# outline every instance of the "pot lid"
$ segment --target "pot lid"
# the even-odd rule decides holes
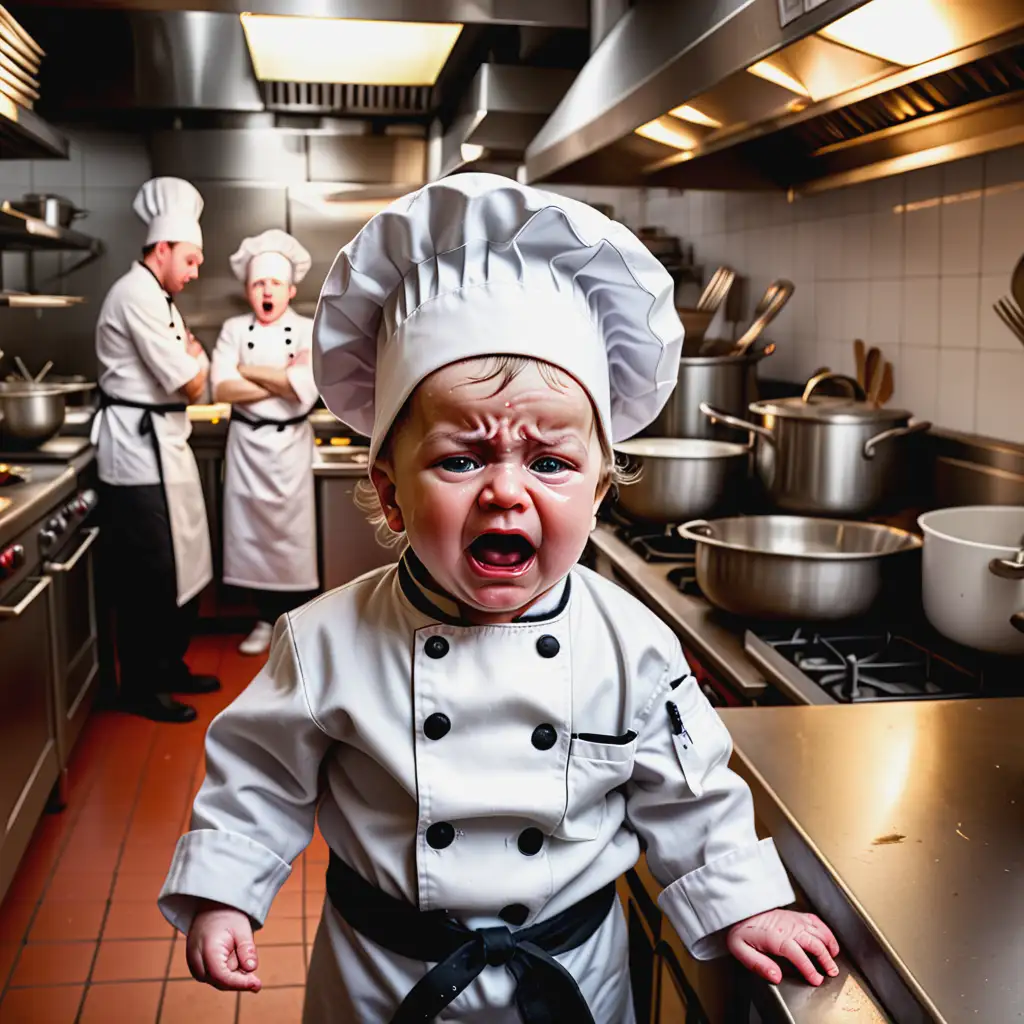
[[[867,400],[863,390],[855,379],[839,374],[823,373],[811,378],[802,395],[798,397],[755,402],[750,405],[750,411],[757,414],[779,418],[802,419],[814,422],[852,424],[869,423],[875,424],[907,421],[912,417],[909,411],[880,405]],[[847,395],[839,396],[816,393],[827,380],[843,385],[848,391]]]

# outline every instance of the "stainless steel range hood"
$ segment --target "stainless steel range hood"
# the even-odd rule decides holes
[[[710,188],[781,188],[807,194],[1024,143],[1024,2],[1017,0],[730,0],[683,4],[667,0],[640,1],[611,29],[525,154],[528,181]]]
[[[440,177],[464,168],[476,170],[497,170],[513,174],[521,162],[527,146],[556,107],[575,77],[576,72],[569,70],[486,63],[480,67],[460,105],[449,129],[441,139],[440,167],[431,169]]]

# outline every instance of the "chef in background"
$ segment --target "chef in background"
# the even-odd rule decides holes
[[[318,398],[311,365],[312,319],[298,315],[289,305],[312,262],[309,253],[295,238],[282,230],[272,229],[244,240],[230,261],[233,272],[245,286],[252,312],[225,321],[213,353],[212,380],[215,401],[233,404],[227,445],[224,490],[224,582],[253,590],[259,619],[238,650],[256,656],[269,648],[275,619],[306,601],[318,586],[313,465],[314,435],[308,417]]]
[[[104,550],[116,623],[115,640],[120,671],[120,704],[123,709],[157,721],[188,722],[197,717],[194,707],[176,700],[171,694],[208,693],[220,688],[216,677],[192,675],[183,660],[198,613],[198,595],[212,578],[212,560],[205,505],[196,462],[189,445],[190,426],[185,407],[203,396],[210,362],[186,327],[173,298],[198,276],[203,259],[203,240],[199,222],[204,200],[187,180],[163,177],[146,182],[135,197],[134,210],[148,226],[142,259],[112,286],[102,306],[95,331],[99,379],[99,410],[92,424],[92,440],[97,449],[105,539]]]

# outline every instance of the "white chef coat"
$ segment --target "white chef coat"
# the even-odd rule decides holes
[[[312,465],[314,439],[311,424],[304,422],[281,427],[233,423],[228,434],[224,490],[224,581],[232,585],[279,591],[308,591],[318,587],[314,482]],[[250,418],[283,422],[310,411],[318,398],[311,365],[312,320],[289,309],[273,324],[263,325],[252,314],[233,317],[224,323],[213,353],[211,376],[213,389],[226,380],[243,380],[238,366],[257,365],[285,369],[296,399],[273,396],[256,402],[239,404],[239,411]]]
[[[96,326],[96,352],[99,365],[99,388],[112,398],[157,405],[186,402],[182,389],[206,364],[206,357],[196,358],[187,352],[188,331],[173,301],[149,269],[138,262],[112,286],[103,303]],[[184,411],[152,415],[153,431],[158,439],[175,556],[179,606],[198,594],[212,578],[212,562],[205,505],[195,459],[188,443],[192,428]],[[97,449],[98,472],[102,482],[122,486],[155,485],[161,483],[160,468],[150,437],[139,432],[146,411],[122,406],[109,406],[95,415],[90,436]]]
[[[658,902],[694,956],[708,958],[723,952],[723,929],[756,913],[792,902],[792,889],[771,840],[756,839],[750,790],[728,767],[731,738],[691,675],[675,635],[633,596],[581,566],[573,569],[556,604],[512,624],[485,626],[458,624],[416,577],[418,564],[407,554],[401,565],[374,571],[279,620],[267,668],[211,725],[207,739],[208,774],[195,803],[192,830],[180,839],[159,903],[174,926],[187,932],[198,896],[232,905],[262,923],[294,860],[311,839],[316,812],[328,846],[373,885],[426,911],[443,908],[471,928],[500,925],[499,911],[513,902],[528,907],[527,927],[570,907],[635,865],[643,838],[651,871],[665,887]],[[428,967],[388,953],[349,928],[328,901],[312,955],[305,1024],[342,1020],[385,1021]],[[626,931],[615,909],[592,939],[559,959],[576,978],[598,1022],[630,1022]],[[515,1021],[512,980],[502,968],[487,968],[437,1019],[447,1021]],[[456,838],[446,849],[432,849],[426,831],[437,821],[454,825]],[[544,846],[532,857],[519,852],[516,839],[528,826],[544,832]],[[447,714],[452,728],[437,741],[426,737],[423,724],[434,713]],[[554,746],[537,746],[535,729],[553,727]],[[447,641],[447,653],[437,656],[436,636]]]

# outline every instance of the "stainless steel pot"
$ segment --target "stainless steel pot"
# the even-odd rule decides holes
[[[856,516],[875,510],[902,480],[901,465],[904,452],[897,440],[930,429],[929,421],[911,422],[910,412],[879,406],[864,400],[864,393],[854,379],[831,373],[821,373],[809,381],[801,397],[767,402],[752,402],[749,408],[762,421],[756,424],[736,417],[706,401],[699,403],[701,413],[710,419],[757,434],[755,457],[756,472],[771,502],[782,511],[807,515]],[[851,392],[848,398],[814,394],[827,381],[839,382]]]
[[[750,452],[749,446],[709,440],[653,437],[631,439],[615,446],[615,452],[625,457],[637,474],[635,479],[618,486],[618,504],[630,518],[653,523],[679,523],[697,516],[706,516],[721,510],[739,497],[748,476]]]
[[[700,410],[701,403],[706,402],[730,415],[741,416],[758,396],[756,366],[766,353],[762,350],[744,356],[690,357],[680,359],[676,387],[658,418],[644,431],[642,436],[713,439],[740,442],[749,431],[745,424],[741,434],[723,424],[712,423]]]
[[[686,523],[678,529],[679,535],[696,543],[696,580],[709,601],[723,610],[744,617],[762,619],[797,619],[814,622],[849,618],[865,614],[880,597],[885,584],[894,582],[909,569],[907,561],[921,548],[921,540],[914,535],[892,527],[867,523],[787,516],[748,516]]]
[[[27,381],[0,383],[0,413],[2,417],[0,432],[5,436],[30,445],[41,444],[57,434],[65,422],[67,394],[90,390],[96,386],[92,383],[76,384],[53,384],[48,382],[39,384]]]
[[[988,652],[1006,655],[1024,655],[1024,566],[1018,557],[1024,540],[1024,506],[969,506],[935,510],[923,515],[917,520],[925,536],[922,564],[922,597],[926,617],[939,632],[958,643]]]
[[[76,219],[87,216],[87,211],[79,209],[68,199],[59,195],[49,194],[27,194],[20,200],[11,204],[14,209],[29,216],[40,219],[52,227],[69,228]]]

